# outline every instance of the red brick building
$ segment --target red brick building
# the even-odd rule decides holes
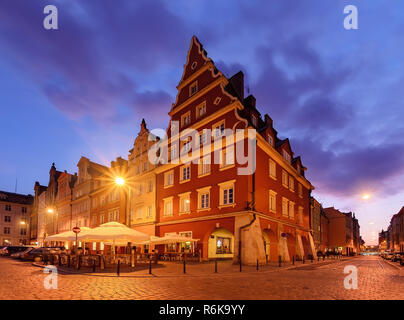
[[[313,254],[313,241],[309,232],[310,208],[310,193],[314,188],[305,177],[305,170],[300,157],[295,157],[288,139],[280,140],[269,115],[260,116],[254,96],[244,97],[244,83],[242,71],[229,78],[218,70],[197,38],[193,36],[182,77],[177,87],[178,91],[177,98],[170,111],[170,124],[167,130],[168,140],[160,142],[167,145],[167,154],[169,161],[189,154],[189,160],[161,165],[156,169],[156,234],[160,236],[174,232],[189,235],[200,240],[196,249],[200,251],[204,259],[219,258],[232,258],[237,261],[241,253],[242,263],[251,264],[266,260],[277,261],[280,255],[286,262],[294,256],[301,257]],[[233,136],[235,144],[220,148],[219,141],[225,145],[225,130],[241,130],[242,134]],[[211,145],[196,155],[188,152],[189,146],[207,145],[206,141],[213,141]],[[250,158],[247,164],[240,163],[238,149],[241,145],[245,148],[243,154],[249,150]],[[251,164],[256,169],[249,174],[243,174],[239,171]],[[191,128],[199,133],[195,136],[184,134]],[[257,130],[253,137],[248,134],[247,129]],[[199,164],[190,162],[197,158],[201,160]],[[176,129],[179,134],[172,134]],[[188,249],[185,243],[184,250]]]

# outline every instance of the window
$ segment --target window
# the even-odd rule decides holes
[[[97,225],[97,216],[93,216],[92,223],[93,225]]]
[[[153,214],[153,210],[151,205],[150,204],[147,208],[146,215],[147,218],[151,218]]]
[[[20,235],[26,235],[27,234],[27,230],[24,228],[22,229],[20,229]]]
[[[147,171],[148,169],[148,162],[147,161],[143,163],[143,171]]]
[[[191,96],[195,94],[198,90],[198,85],[196,80],[195,82],[190,85],[189,90],[189,96]]]
[[[231,181],[222,183],[219,184],[220,188],[220,205],[227,205],[234,204],[234,180]]]
[[[164,216],[172,216],[173,214],[173,197],[168,198],[164,199]]]
[[[4,222],[11,222],[11,216],[4,216]]]
[[[288,200],[286,198],[282,198],[282,215],[286,217],[288,217]]]
[[[115,200],[118,201],[120,197],[119,191],[116,191],[115,196]]]
[[[190,192],[186,192],[188,193],[181,194],[179,195],[180,199],[180,208],[179,212],[182,213],[189,213],[190,211]]]
[[[301,184],[299,182],[298,185],[298,194],[301,199],[303,196],[303,189]]]
[[[283,187],[284,185],[287,189],[288,187],[288,175],[286,171],[284,170],[282,170],[282,181]]]
[[[206,102],[203,102],[203,103],[197,106],[196,109],[196,117],[197,119],[205,115],[206,113]]]
[[[137,219],[142,219],[143,217],[143,208],[141,207],[140,206],[137,210]]]
[[[192,140],[190,139],[186,140],[188,141],[184,141],[182,142],[182,146],[181,153],[183,154],[188,153],[191,149]]]
[[[115,210],[114,213],[115,217],[115,221],[119,221],[119,210]]]
[[[252,121],[253,126],[256,127],[257,127],[257,119],[256,115],[252,115],[251,119]]]
[[[11,211],[11,205],[5,205],[5,210],[7,211]]]
[[[271,135],[268,135],[267,138],[268,143],[272,146],[274,146],[273,139]]]
[[[289,153],[283,149],[283,156],[285,160],[289,163],[291,163],[291,157]]]
[[[138,195],[141,195],[143,192],[143,185],[144,184],[140,183],[138,185]]]
[[[181,166],[180,173],[180,181],[182,182],[189,181],[191,176],[191,168],[189,163],[188,165]]]
[[[294,178],[291,176],[289,176],[289,187],[290,191],[294,192],[295,191],[294,184]]]
[[[234,165],[234,146],[229,146],[224,150],[222,150],[221,155],[220,164],[220,168],[223,168],[228,167]]]
[[[183,127],[189,125],[191,121],[191,115],[190,111],[181,116],[181,126]]]
[[[112,191],[109,195],[109,202],[113,202],[114,200],[114,194]]]
[[[93,201],[93,208],[97,208],[97,198],[94,198]]]
[[[184,242],[180,243],[181,252],[187,251],[185,252],[189,252],[192,249],[192,245],[191,242]],[[189,232],[179,232],[179,235],[183,237],[193,238],[192,237],[192,231],[187,231]]]
[[[102,224],[106,221],[105,220],[104,214],[101,214],[100,217],[100,224]]]
[[[276,165],[275,161],[274,161],[271,159],[269,159],[269,171],[270,177],[276,180]]]
[[[272,212],[276,213],[276,195],[277,193],[272,190],[270,190],[269,193],[269,210]]]
[[[298,219],[300,224],[303,224],[303,207],[299,206],[298,211]]]
[[[213,103],[216,105],[218,105],[220,103],[221,99],[220,97],[216,97]]]
[[[147,184],[147,192],[149,193],[153,191],[153,180],[149,180]]]
[[[170,150],[171,158],[172,160],[177,158],[178,154],[177,153],[177,146],[178,145],[174,144],[172,145],[171,146],[171,152]]]
[[[213,125],[212,129],[213,133],[215,139],[224,135],[225,131],[225,121],[223,120]]]
[[[289,218],[294,219],[294,203],[290,201],[289,202]]]
[[[109,213],[109,221],[114,221],[114,213],[115,212],[111,211]]]
[[[104,206],[105,204],[105,196],[102,196],[101,199],[101,206]]]
[[[230,254],[231,252],[231,238],[217,237],[216,240],[216,253],[219,254]]]
[[[174,183],[174,171],[172,170],[170,171],[165,173],[164,176],[164,187],[172,186]]]
[[[199,164],[198,165],[198,176],[201,176],[209,174],[211,170],[210,155],[209,153],[207,156],[203,157]]]
[[[204,129],[203,132],[202,131],[199,135],[199,142],[200,146],[202,146],[206,144],[207,140],[207,133]]]
[[[11,231],[10,227],[4,227],[3,233],[6,234],[10,234],[10,229]]]
[[[197,63],[198,62],[194,61],[191,66],[192,71],[193,70],[196,68],[197,64]]]
[[[27,212],[27,208],[25,207],[20,208],[22,209],[22,213],[26,213]]]
[[[203,188],[197,190],[198,192],[198,209],[200,210],[205,209],[209,209],[210,207],[210,190],[211,186]]]

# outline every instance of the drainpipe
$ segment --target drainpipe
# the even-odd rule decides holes
[[[243,229],[244,229],[252,225],[256,219],[255,208],[255,161],[255,151],[252,156],[253,156],[253,164],[254,168],[252,176],[252,200],[251,205],[252,203],[252,208],[249,208],[249,204],[247,208],[253,211],[253,219],[247,224],[239,228],[239,261],[240,265],[242,263],[241,258],[242,248],[242,244],[241,237]]]

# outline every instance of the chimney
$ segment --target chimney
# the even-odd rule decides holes
[[[256,106],[256,99],[253,95],[249,95],[245,100],[244,98],[244,103],[247,108],[254,108],[255,110]]]
[[[268,126],[273,127],[273,121],[271,117],[267,114],[264,115],[265,124]]]
[[[239,97],[242,102],[244,99],[244,75],[242,71],[239,71],[239,72],[232,76],[229,81]]]

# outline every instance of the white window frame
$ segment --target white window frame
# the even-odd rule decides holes
[[[224,137],[225,133],[226,126],[225,125],[225,119],[223,119],[219,121],[212,125],[212,135],[213,139],[217,139],[223,137]],[[220,135],[217,135],[217,132],[220,132]],[[222,128],[223,126],[223,130]]]
[[[203,188],[197,189],[198,195],[198,211],[210,210],[211,208],[210,203],[211,199],[210,192],[211,186],[208,186]],[[207,201],[207,206],[202,206],[202,203],[206,201],[202,201],[202,196],[206,196],[206,194],[208,198]]]
[[[200,104],[196,106],[196,119],[198,119],[206,115],[206,101],[205,101]],[[201,114],[201,110],[203,111]]]
[[[276,175],[276,163],[273,159],[269,159],[269,175],[272,179],[277,180]]]
[[[191,122],[191,111],[189,111],[185,113],[181,116],[181,127],[183,127],[188,126]],[[189,120],[186,120],[187,119]]]
[[[191,85],[190,83],[189,90],[189,97],[193,96],[194,95],[198,92],[198,81],[194,81]],[[193,92],[192,88],[196,87],[195,88],[197,89]]]
[[[211,155],[210,153],[207,155],[206,155],[201,159],[199,164],[198,165],[198,177],[200,177],[208,175],[211,173],[211,163],[210,159]]]
[[[191,164],[187,164],[180,167],[180,183],[184,183],[190,181],[191,179]],[[184,180],[184,169],[188,171],[187,174],[187,176]]]
[[[233,206],[233,208],[236,204],[236,198],[235,181],[237,180],[232,180],[224,182],[218,184],[218,185],[220,189],[220,199],[219,208],[224,207]],[[232,188],[232,201],[230,204],[228,197],[229,199],[229,194],[228,190]],[[225,204],[225,192],[227,189],[227,199]]]
[[[166,198],[163,199],[163,216],[173,216],[173,196]],[[167,204],[171,204],[171,212],[168,212],[167,208]]]
[[[288,210],[289,212],[289,206],[288,202],[289,202],[287,198],[283,197],[282,198],[282,216],[284,217],[288,217],[289,215]]]
[[[283,168],[282,173],[282,185],[288,189],[289,187],[288,182],[289,178],[288,180],[288,174]]]
[[[289,175],[289,190],[293,192],[295,191],[295,187],[294,178],[292,175]]]
[[[269,211],[275,213],[276,213],[276,199],[277,193],[275,191],[271,190],[269,190]]]
[[[172,187],[174,184],[174,170],[171,170],[164,173],[164,188]],[[172,177],[171,179],[169,178]]]
[[[190,197],[191,192],[188,192],[177,195],[179,196],[179,214],[189,214],[191,211],[191,207],[190,209],[191,204]]]

